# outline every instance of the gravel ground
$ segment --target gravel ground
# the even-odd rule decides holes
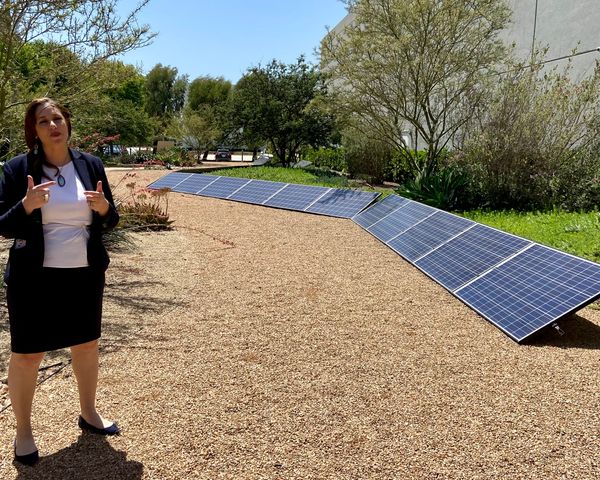
[[[123,436],[107,439],[81,434],[77,427],[77,392],[66,352],[49,354],[41,376],[49,377],[36,392],[33,421],[42,458],[35,468],[13,466],[11,445],[15,423],[10,408],[0,414],[0,479],[600,479],[600,311],[592,305],[562,323],[566,336],[545,332],[528,345],[519,346],[351,221],[170,193],[170,210],[176,229],[170,232],[136,235],[136,250],[113,254],[107,280],[98,401],[100,410],[123,427]],[[5,306],[0,323],[0,379],[5,377],[9,350]],[[138,172],[137,182],[146,183],[165,171]],[[110,172],[113,183],[125,172]]]

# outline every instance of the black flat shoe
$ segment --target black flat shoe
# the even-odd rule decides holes
[[[117,424],[114,423],[108,427],[104,428],[98,428],[90,424],[81,416],[79,415],[78,424],[81,429],[95,434],[109,436],[119,435],[121,431]]]
[[[37,450],[31,453],[24,455],[16,455],[16,439],[13,443],[14,455],[14,461],[23,464],[21,465],[31,466],[35,465],[39,459],[39,451]]]

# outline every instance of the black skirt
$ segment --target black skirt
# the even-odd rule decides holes
[[[104,272],[88,267],[82,268],[43,268],[41,274],[24,282],[9,282],[7,289],[7,299],[11,339],[11,351],[17,353],[39,353],[64,348],[98,339],[101,333],[102,300],[105,280]]]

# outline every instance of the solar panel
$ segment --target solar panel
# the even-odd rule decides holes
[[[167,186],[177,192],[220,198],[273,207],[282,208],[345,218],[349,218],[357,214],[380,195],[376,192],[368,192],[346,189],[338,189],[316,186],[301,185],[233,177],[222,177],[209,175],[172,172],[151,184],[148,188],[161,188]]]
[[[600,265],[538,244],[533,245],[455,292],[460,299],[502,330],[518,343],[537,331],[595,300],[600,296]]]
[[[175,187],[172,190],[183,193],[187,193],[196,194],[207,186],[216,181],[220,177],[213,176],[196,174],[192,174]]]
[[[315,213],[344,218],[350,218],[368,206],[379,194],[375,192],[369,192],[345,189],[334,189],[321,197],[306,209],[307,212]]]
[[[449,290],[454,291],[488,270],[532,243],[522,238],[476,223],[474,226],[416,261],[415,265]]]
[[[413,262],[449,240],[460,233],[473,226],[476,222],[439,210],[434,213],[388,242],[388,246],[408,260]]]
[[[264,205],[274,207],[303,211],[330,189],[325,187],[289,184],[265,202]]]
[[[408,200],[398,195],[389,195],[367,209],[357,214],[353,217],[353,221],[366,229],[376,222],[384,217],[400,206],[408,202]]]
[[[286,185],[286,183],[260,180],[252,180],[234,193],[227,199],[255,204],[262,204]]]
[[[249,179],[233,177],[217,177],[217,179],[200,191],[199,190],[198,195],[219,198],[225,199],[241,187],[249,182]]]
[[[382,219],[372,224],[367,230],[372,234],[383,242],[387,244],[387,242],[429,216],[436,212],[436,209],[413,201],[407,201],[406,203],[382,218]]]
[[[412,201],[392,200],[388,197],[354,217],[354,221],[381,240],[499,328],[510,337],[518,342],[600,297],[600,265],[527,240]]]
[[[148,186],[148,188],[153,189],[170,188],[172,189],[180,183],[187,178],[193,175],[189,173],[177,172],[173,172],[160,178]]]

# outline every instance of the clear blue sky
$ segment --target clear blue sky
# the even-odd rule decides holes
[[[147,24],[159,35],[150,46],[130,52],[119,58],[124,62],[139,66],[145,74],[157,63],[177,67],[179,74],[188,74],[191,81],[200,75],[222,76],[235,84],[248,68],[260,64],[264,65],[274,58],[285,63],[292,63],[303,53],[309,62],[316,62],[315,50],[326,33],[326,27],[333,28],[346,14],[345,6],[340,0],[151,0],[139,15],[140,24]],[[137,4],[139,0],[119,0],[118,7],[122,17]]]

